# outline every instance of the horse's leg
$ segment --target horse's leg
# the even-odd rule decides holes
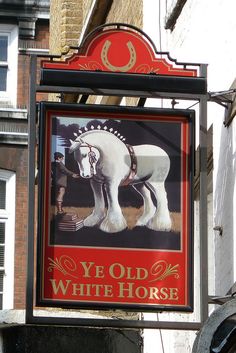
[[[100,225],[100,229],[104,231],[105,232],[113,233],[118,232],[124,230],[127,226],[126,220],[124,219],[118,200],[118,185],[120,184],[113,182],[106,183],[105,188],[107,195],[108,208],[106,217],[104,219]]]
[[[99,224],[105,216],[105,205],[103,193],[102,188],[102,184],[97,182],[92,179],[91,178],[90,184],[93,191],[94,199],[95,204],[93,212],[84,220],[84,226],[92,227]]]
[[[167,196],[164,184],[164,182],[154,182],[149,180],[147,182],[155,197],[157,201],[157,206],[156,211],[154,215],[150,220],[147,225],[147,227],[154,230],[165,231],[170,231],[171,229],[172,222],[171,221],[170,213],[168,207],[168,203]]]
[[[147,223],[153,216],[155,212],[156,208],[153,203],[150,190],[146,187],[144,183],[139,183],[131,186],[142,196],[143,200],[143,205],[144,209],[142,214],[138,220],[136,224],[136,226],[145,226]]]

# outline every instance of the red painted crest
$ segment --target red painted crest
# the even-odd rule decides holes
[[[170,59],[167,53],[157,53],[153,44],[149,38],[142,32],[132,27],[123,29],[119,28],[112,28],[106,26],[100,27],[89,35],[75,54],[61,62],[51,61],[45,61],[41,64],[43,68],[77,70],[112,72],[116,72],[142,74],[147,74],[154,73],[158,75],[186,76],[193,77],[197,77],[197,70],[192,68],[187,69],[184,65],[177,64],[174,60]]]

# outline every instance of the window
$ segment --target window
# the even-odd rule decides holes
[[[18,31],[17,26],[13,25],[5,24],[0,24],[0,104],[3,104],[15,107],[16,103],[17,78],[17,63],[18,41]]]
[[[13,299],[14,277],[14,250],[15,216],[15,174],[11,172],[3,170],[0,170],[0,309],[9,309],[13,308]]]
[[[6,35],[0,35],[0,91],[6,91],[7,83],[7,75],[8,63],[7,65],[8,57],[8,36]]]

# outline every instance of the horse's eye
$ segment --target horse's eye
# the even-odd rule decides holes
[[[86,158],[87,157],[87,153],[82,153],[81,156],[82,158]]]

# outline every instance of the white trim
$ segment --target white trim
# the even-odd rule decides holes
[[[0,210],[0,220],[5,223],[5,265],[4,263],[5,272],[3,284],[3,309],[12,309],[14,304],[14,266],[15,232],[15,200],[16,178],[15,173],[8,171],[0,169],[0,180],[6,181],[6,210]]]
[[[28,133],[15,132],[7,131],[1,132],[0,130],[0,135],[4,135],[19,136],[26,136],[27,138],[28,134]]]
[[[7,62],[8,66],[7,79],[7,91],[0,91],[0,103],[3,102],[16,106],[17,94],[17,80],[18,58],[18,26],[11,24],[0,24],[0,35],[4,35],[8,36],[8,58]]]
[[[91,3],[90,9],[85,20],[81,33],[79,38],[78,45],[79,46],[80,46],[82,41],[84,40],[85,34],[88,30],[90,22],[91,24],[92,15],[97,7],[98,5],[98,0],[93,0],[92,5]]]

